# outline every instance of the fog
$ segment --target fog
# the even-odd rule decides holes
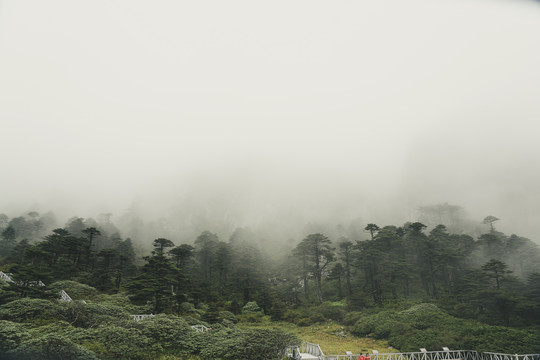
[[[248,227],[282,240],[304,236],[307,231],[374,222],[382,226],[417,220],[419,206],[447,203],[463,206],[471,220],[479,222],[487,215],[498,216],[497,229],[540,240],[540,202],[538,122],[540,118],[540,2],[499,0],[275,1],[265,3],[249,1],[102,1],[82,2],[54,1],[0,1],[0,211],[14,217],[31,210],[55,212],[59,218],[92,217],[111,211],[114,221],[125,225],[141,220],[166,234],[147,232],[145,236],[167,236],[184,242],[206,228],[226,237],[237,227]]]

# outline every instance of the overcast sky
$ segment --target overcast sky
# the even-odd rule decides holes
[[[50,209],[84,217],[107,211],[123,213],[135,200],[153,216],[184,205],[182,201],[220,203],[243,225],[285,212],[302,213],[306,221],[330,215],[388,223],[413,219],[415,207],[443,202],[464,206],[477,221],[490,214],[501,218],[500,229],[540,239],[539,123],[540,117],[540,3],[526,0],[246,1],[12,1],[0,1],[0,213]]]

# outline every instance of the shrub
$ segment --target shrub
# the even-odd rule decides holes
[[[312,324],[312,322],[310,318],[302,318],[298,320],[297,325],[303,327],[311,326]]]
[[[94,287],[74,281],[68,280],[54,282],[47,287],[52,290],[56,293],[58,293],[62,290],[66,291],[70,297],[74,300],[87,300],[96,298],[98,294],[97,290]]]
[[[62,307],[58,302],[41,299],[21,298],[0,306],[0,319],[2,319],[17,322],[24,322],[30,320],[35,322],[41,320],[51,320],[57,318],[57,314],[61,312]]]
[[[342,321],[344,325],[351,326],[352,326],[364,315],[360,312],[348,312],[350,313],[346,313]]]
[[[219,317],[222,319],[227,320],[233,323],[237,323],[239,321],[237,317],[231,312],[227,311],[220,311],[219,313]]]
[[[203,325],[207,326],[209,325],[205,322],[191,316],[183,316],[184,322],[185,320],[187,324],[191,326],[194,325]]]
[[[55,334],[47,334],[39,338],[28,340],[15,349],[8,352],[8,355],[19,360],[60,360],[64,359],[77,360],[98,360],[95,353],[71,341],[65,337]]]
[[[141,330],[142,334],[151,340],[155,344],[157,344],[164,349],[168,351],[173,351],[179,354],[197,353],[200,349],[200,343],[198,333],[192,329],[184,319],[171,315],[167,316],[163,315],[159,315],[150,319],[140,321],[133,326]]]
[[[122,358],[137,359],[144,359],[162,349],[158,346],[152,346],[150,339],[145,336],[140,329],[132,328],[125,328],[113,325],[102,325],[92,331],[93,341],[85,343],[88,348],[95,351],[102,359],[118,359]]]
[[[365,336],[370,334],[374,337],[387,339],[390,345],[402,351],[416,351],[421,347],[429,349],[439,349],[443,346],[481,351],[487,351],[519,353],[532,353],[540,351],[540,334],[536,331],[524,330],[486,325],[453,317],[449,315],[433,304],[417,304],[406,310],[398,312],[394,310],[383,310],[376,314],[361,317],[355,324],[352,333],[359,336]]]
[[[250,314],[246,314],[238,315],[238,317],[241,321],[249,323],[261,323],[265,321],[267,319],[263,314],[259,313],[248,313]]]
[[[281,358],[285,355],[284,352],[287,346],[299,344],[300,340],[296,336],[278,329],[225,329],[223,330],[210,333],[204,337],[205,342],[200,354],[200,358],[206,360],[220,359],[225,360],[272,360],[277,358]]]
[[[196,309],[194,305],[188,302],[184,302],[179,305],[179,312],[182,314],[184,314],[199,317],[201,312]]]
[[[7,352],[9,350],[14,349],[20,345],[23,341],[28,340],[31,336],[28,332],[23,325],[16,323],[10,321],[0,320],[0,354]],[[0,359],[2,358],[0,355]]]
[[[253,301],[251,302],[247,302],[242,309],[242,314],[251,314],[253,313],[264,314],[264,311],[258,306],[257,302]]]
[[[296,322],[301,318],[301,314],[298,311],[289,309],[284,313],[283,320],[294,323],[298,323]]]
[[[62,318],[77,327],[90,328],[106,322],[111,323],[120,323],[129,319],[129,314],[125,308],[115,305],[106,303],[92,304],[93,303],[85,304],[78,302],[71,302],[62,304],[63,307]]]
[[[326,320],[326,318],[321,314],[317,312],[313,312],[309,317],[312,323],[324,323]]]
[[[311,310],[321,315],[326,319],[341,322],[345,315],[345,311],[342,306],[338,305],[334,305],[327,302],[325,302]]]

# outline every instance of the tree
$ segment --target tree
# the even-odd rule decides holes
[[[31,221],[27,221],[25,217],[21,216],[20,217],[12,218],[9,223],[9,226],[13,228],[17,237],[20,238],[34,238],[35,233],[37,229],[36,229],[34,225]]]
[[[156,252],[163,254],[165,246],[166,247],[173,247],[174,245],[174,243],[170,240],[163,238],[158,238],[153,241],[153,245],[155,249]]]
[[[44,237],[45,242],[39,244],[44,250],[52,254],[51,261],[51,265],[57,262],[58,258],[62,255],[67,253],[67,249],[69,240],[71,235],[68,231],[62,228],[57,228],[52,231],[52,234]]]
[[[195,239],[196,256],[200,264],[204,280],[209,280],[212,269],[217,245],[219,241],[217,235],[212,233],[208,231],[204,231]]]
[[[101,232],[95,227],[90,227],[83,230],[82,229],[82,233],[86,235],[89,241],[89,248],[91,251],[93,241],[96,237],[101,236]]]
[[[10,225],[4,229],[1,233],[2,239],[0,242],[0,256],[5,256],[9,254],[11,250],[15,245],[16,241],[15,242],[16,237],[14,228]]]
[[[499,258],[503,255],[504,249],[502,238],[496,234],[492,232],[493,233],[483,234],[478,238],[478,244],[484,247],[485,254],[488,259],[493,258]]]
[[[187,263],[193,256],[193,252],[194,248],[190,245],[186,244],[182,244],[178,246],[173,248],[168,252],[173,258],[175,262],[175,266],[180,269],[183,269]]]
[[[423,231],[427,226],[419,222],[415,222],[406,225],[406,237],[414,252],[415,261],[415,265],[423,287],[427,295],[438,298],[437,274],[438,268],[438,246],[436,238],[435,236],[429,237],[424,234]],[[437,227],[436,233],[442,234],[446,232],[446,228],[443,224],[441,227]]]
[[[353,243],[346,238],[341,238],[342,241],[338,244],[339,249],[339,253],[340,257],[344,264],[343,268],[346,284],[346,288],[347,296],[352,296],[351,275],[351,270],[353,246]]]
[[[15,240],[16,238],[16,233],[14,228],[12,227],[14,226],[9,225],[2,231],[1,235],[4,240],[10,242]]]
[[[130,283],[126,285],[131,291],[133,300],[143,304],[149,300],[153,305],[153,314],[167,310],[171,311],[174,306],[174,286],[177,285],[178,269],[159,251],[153,256],[144,258],[147,262],[141,269],[141,274],[135,277]]]
[[[485,217],[482,222],[485,224],[489,224],[491,229],[492,234],[495,230],[494,229],[493,222],[500,220],[500,219],[494,216],[490,215],[486,217]]]
[[[325,269],[330,262],[333,261],[334,250],[331,246],[331,242],[327,237],[320,233],[308,235],[302,242],[306,252],[312,264],[313,273],[314,273],[316,281],[316,287],[317,299],[321,304],[323,300],[322,295],[322,276]]]
[[[0,228],[4,227],[9,221],[9,217],[6,215],[2,213],[0,213]]]
[[[131,261],[125,254],[121,254],[118,249],[112,248],[105,248],[98,253],[96,257],[97,260],[95,270],[89,283],[103,291],[109,291],[113,289],[113,283],[117,290],[120,288],[124,275],[129,275],[135,272],[131,263]]]
[[[242,296],[243,302],[248,302],[258,298],[260,294],[264,292],[266,284],[264,274],[261,270],[263,269],[262,264],[264,263],[260,253],[254,246],[244,245],[243,246],[235,247],[233,254],[233,264],[234,268],[232,271],[231,281],[233,290],[239,297]],[[267,302],[259,301],[260,305],[266,308],[270,306]],[[268,306],[264,306],[265,302]]]
[[[31,246],[30,245],[28,239],[23,239],[18,242],[18,243],[14,245],[10,252],[7,260],[14,263],[22,263],[24,260],[24,256],[26,249]]]
[[[194,248],[190,245],[186,244],[182,244],[169,250],[169,255],[171,255],[176,267],[180,270],[178,271],[177,284],[177,289],[175,290],[177,293],[177,298],[180,303],[186,300],[189,284],[192,279],[191,267],[188,265],[193,262],[194,253],[193,252]]]
[[[375,234],[381,229],[375,224],[371,223],[365,227],[365,230],[370,232],[371,238],[371,240],[375,240],[374,239]]]
[[[491,279],[495,280],[495,285],[497,290],[499,290],[501,286],[501,282],[506,278],[504,277],[512,271],[507,271],[508,265],[501,261],[496,259],[492,259],[482,266],[483,272]]]
[[[84,219],[79,217],[74,217],[70,219],[69,219],[65,225],[65,229],[75,236],[82,236],[86,233],[84,232],[86,225],[85,227]]]
[[[301,267],[300,272],[301,270],[302,285],[304,289],[304,293],[305,301],[309,303],[309,279],[311,275],[311,268],[309,264],[309,254],[307,244],[306,242],[300,242],[292,252],[292,253],[301,260],[298,262],[294,261],[294,263],[300,264]]]
[[[345,274],[345,270],[341,263],[337,262],[331,269],[329,273],[328,278],[332,280],[337,280],[338,286],[338,299],[342,299],[343,297],[342,278],[343,278]]]
[[[126,257],[127,261],[131,264],[135,259],[135,251],[134,251],[132,242],[130,238],[126,238],[126,239],[118,244],[117,249],[120,254]]]

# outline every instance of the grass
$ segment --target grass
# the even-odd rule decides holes
[[[376,340],[366,337],[360,338],[352,335],[342,326],[338,324],[330,322],[325,324],[317,324],[306,327],[300,327],[290,323],[284,322],[267,322],[263,323],[239,323],[237,326],[255,328],[277,328],[295,333],[301,340],[309,342],[319,344],[325,355],[334,355],[345,354],[348,350],[354,354],[367,353],[374,349],[382,353],[397,352],[397,350],[389,346],[387,342],[383,340]]]

